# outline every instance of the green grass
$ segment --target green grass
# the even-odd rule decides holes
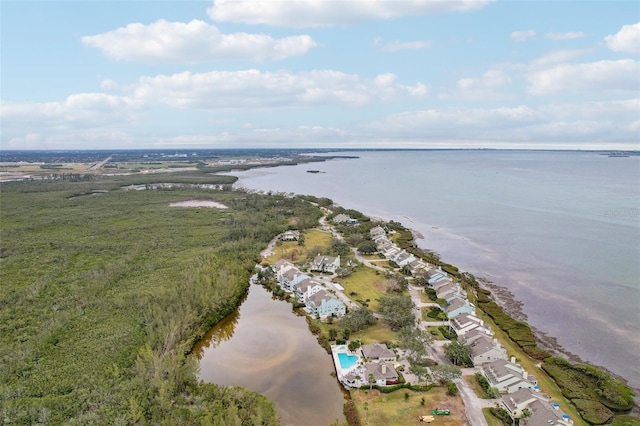
[[[490,408],[483,408],[482,410],[484,417],[487,422],[488,426],[503,426],[503,424],[501,420],[493,416],[490,412]]]
[[[476,376],[463,376],[464,380],[468,383],[478,398],[483,399],[490,399],[486,392],[484,390],[478,382],[478,380],[474,377]]]
[[[375,312],[378,308],[378,304],[377,299],[384,295],[386,291],[384,283],[385,279],[384,275],[378,273],[374,270],[370,268],[361,266],[357,268],[354,273],[345,278],[339,278],[335,280],[341,283],[345,289],[344,293],[353,300],[360,300],[365,301],[369,300],[369,309]]]

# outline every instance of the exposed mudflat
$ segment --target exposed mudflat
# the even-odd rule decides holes
[[[215,201],[209,200],[189,200],[187,201],[177,202],[169,204],[172,207],[181,207],[202,208],[210,208],[227,209],[228,207],[221,203]]]

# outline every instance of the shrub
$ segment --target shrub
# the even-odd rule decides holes
[[[616,416],[611,424],[611,426],[640,426],[640,418],[635,417],[630,415],[619,415],[621,416]]]
[[[349,426],[361,426],[362,424],[361,420],[358,413],[355,403],[351,399],[344,404],[343,408],[343,412]]]
[[[586,421],[592,424],[597,425],[605,424],[613,417],[613,413],[606,407],[602,404],[596,401],[584,399],[573,399],[572,402],[576,407],[581,417]]]
[[[457,386],[454,382],[447,382],[445,386],[446,386],[447,390],[447,394],[450,396],[455,396],[458,394],[459,390]]]

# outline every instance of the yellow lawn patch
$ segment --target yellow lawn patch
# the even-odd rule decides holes
[[[378,308],[378,304],[377,299],[385,294],[384,284],[385,278],[382,273],[376,274],[376,271],[367,267],[359,267],[354,273],[345,278],[336,279],[345,289],[344,293],[354,301],[361,300],[366,302],[368,298],[368,309],[375,312]]]

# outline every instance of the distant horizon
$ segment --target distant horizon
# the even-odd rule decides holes
[[[306,148],[290,148],[267,147],[263,148],[128,148],[108,149],[104,148],[86,149],[12,149],[6,150],[0,148],[0,157],[3,152],[9,153],[26,152],[106,152],[161,152],[165,151],[186,152],[209,151],[237,151],[241,152],[272,151],[298,152],[311,153],[349,152],[368,151],[520,151],[543,152],[547,151],[552,152],[623,152],[628,153],[635,152],[640,153],[640,149],[565,149],[559,148],[555,149],[551,148],[544,149],[526,148],[320,148],[316,147]]]

